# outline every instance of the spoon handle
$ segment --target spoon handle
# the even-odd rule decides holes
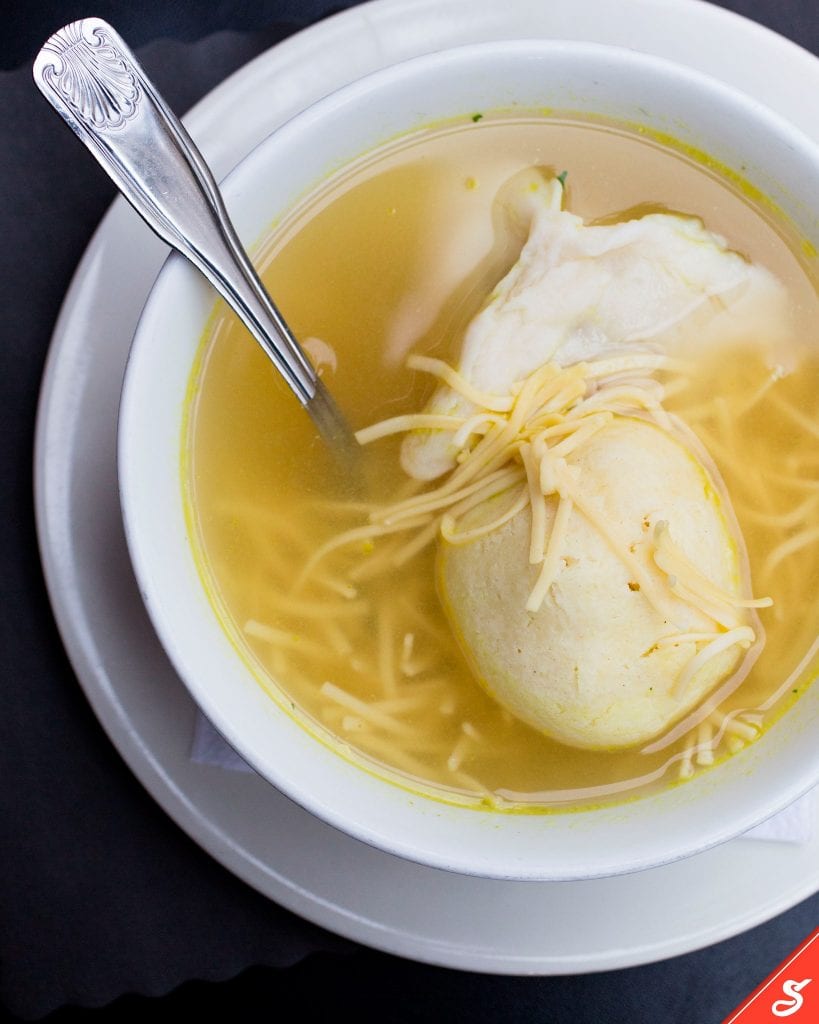
[[[104,20],[88,18],[67,25],[49,38],[34,61],[34,80],[44,95],[93,154],[131,204],[163,241],[187,257],[235,310],[325,435],[350,437],[350,433],[304,353],[260,281],[230,221],[214,177],[183,125],[163,101],[122,39]]]

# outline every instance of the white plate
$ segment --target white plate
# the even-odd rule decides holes
[[[45,571],[54,609],[69,656],[96,714],[131,769],[174,820],[225,866],[272,899],[320,925],[375,947],[433,963],[482,971],[555,974],[631,966],[693,950],[756,925],[819,890],[819,837],[799,845],[738,840],[677,864],[626,877],[569,883],[514,883],[459,876],[413,865],[349,839],[297,807],[258,777],[197,765],[188,759],[196,709],[171,668],[147,620],[130,568],[122,531],[116,484],[115,437],[120,385],[132,331],[165,251],[121,199],[113,204],[81,262],[56,327],[42,393],[35,458],[38,526]],[[567,5],[534,0],[376,0],[322,22],[262,55],[216,89],[192,111],[186,123],[220,176],[278,124],[319,96],[379,66],[422,52],[484,39],[547,36],[626,45],[679,60],[739,85],[819,139],[819,107],[803,100],[819,88],[819,61],[780,37],[723,10],[691,0],[575,0]],[[762,65],[777,71],[760,79]]]

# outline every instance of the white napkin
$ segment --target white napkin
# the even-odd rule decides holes
[[[813,789],[780,812],[744,834],[743,839],[757,839],[796,843],[808,843],[813,839],[816,831],[816,798],[817,790]]]
[[[745,834],[742,838],[793,843],[807,843],[814,837],[816,826],[816,790],[812,790],[785,809]],[[192,762],[238,772],[252,772],[253,770],[227,742],[204,715],[199,711],[196,720],[190,755]]]

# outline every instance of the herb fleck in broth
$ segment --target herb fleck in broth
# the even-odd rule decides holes
[[[522,240],[493,217],[493,199],[504,182],[526,166],[567,172],[568,207],[587,221],[607,222],[652,209],[698,215],[733,248],[772,271],[788,287],[796,337],[807,342],[796,371],[773,380],[770,366],[747,352],[699,361],[689,377],[669,380],[668,408],[679,412],[704,442],[727,484],[748,549],[754,594],[771,595],[775,605],[759,613],[768,637],[762,655],[741,687],[704,723],[658,750],[583,751],[548,739],[503,710],[477,685],[442,612],[435,587],[435,549],[430,545],[388,573],[367,574],[381,553],[402,550],[412,536],[362,537],[319,564],[302,587],[297,584],[306,562],[322,543],[367,521],[361,495],[342,492],[316,433],[266,359],[228,312],[218,312],[207,345],[190,418],[189,492],[198,530],[195,542],[211,590],[238,643],[252,655],[267,686],[285,705],[294,704],[312,729],[383,774],[446,799],[512,808],[563,809],[639,795],[691,775],[746,745],[808,684],[815,665],[790,678],[817,638],[815,595],[819,589],[819,428],[816,413],[819,360],[810,352],[819,312],[816,290],[782,229],[721,180],[692,161],[630,132],[584,123],[487,117],[412,137],[368,157],[331,181],[273,233],[263,255],[264,279],[298,337],[302,338],[354,428],[421,409],[433,388],[431,379],[404,366],[411,351],[454,362],[464,330],[520,251]],[[407,490],[398,455],[401,439],[390,437],[365,448],[370,502],[386,506]]]

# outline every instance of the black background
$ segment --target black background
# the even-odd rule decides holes
[[[525,1022],[716,1024],[819,923],[819,896],[734,940],[668,962],[622,971],[566,978],[504,978],[431,968],[363,949],[308,925],[264,899],[212,861],[162,813],[125,768],[86,705],[56,635],[40,573],[33,527],[31,457],[36,396],[50,333],[71,274],[114,190],[34,93],[28,66],[47,35],[74,18],[95,14],[113,22],[139,55],[176,110],[183,110],[245,61],[297,28],[350,4],[287,0],[249,2],[22,2],[0,7],[0,196],[2,203],[0,306],[5,312],[0,347],[0,577],[3,601],[0,640],[0,997],[8,1019],[32,1019],[54,1010],[53,1020],[119,1019],[131,1013],[171,1019],[186,1011],[235,1019],[332,1020],[347,1006],[363,1021]],[[737,0],[724,4],[819,52],[817,0]],[[106,1004],[106,1010],[77,1009]]]

